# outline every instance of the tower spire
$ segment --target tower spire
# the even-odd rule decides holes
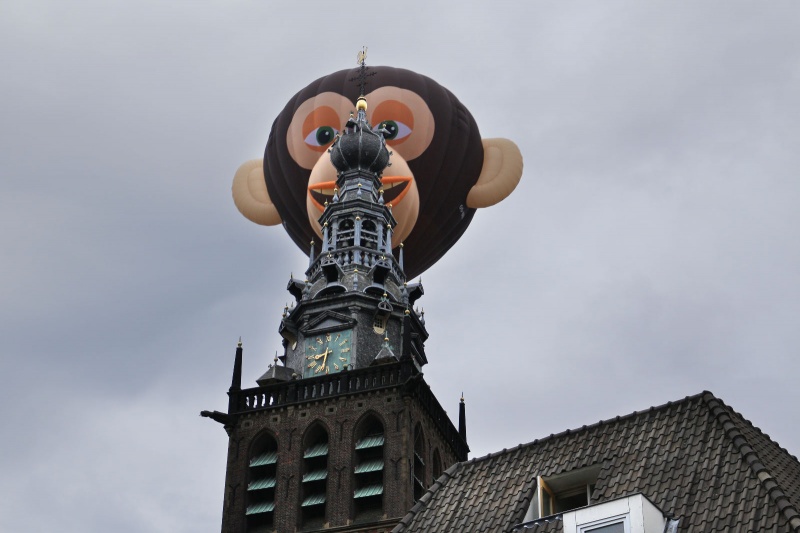
[[[236,350],[231,385],[228,392],[229,400],[228,412],[232,413],[236,411],[236,401],[237,393],[241,391],[242,367],[242,362],[243,350],[241,336],[239,339]]]
[[[465,403],[463,395],[463,391],[462,393],[459,405],[459,434],[465,443],[467,442],[466,429],[466,424]]]
[[[241,337],[239,337],[236,350],[234,365],[230,390],[233,391],[237,391],[241,390],[242,367],[243,345]]]

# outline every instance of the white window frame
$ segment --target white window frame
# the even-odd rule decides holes
[[[563,513],[563,511],[555,511],[555,502],[567,494],[571,494],[573,490],[585,491],[586,497],[586,506],[590,506],[594,503],[591,498],[591,488],[596,482],[600,469],[600,465],[592,465],[560,474],[546,477],[539,475],[536,479],[535,493],[525,519],[532,520]],[[562,482],[571,479],[577,480],[573,487],[564,487]],[[545,491],[549,497],[551,507],[544,508]],[[555,484],[555,480],[560,480],[562,486],[556,489],[550,486],[551,482]]]
[[[663,533],[665,520],[663,512],[641,493],[631,495],[566,512],[562,516],[563,529],[564,533],[593,533],[593,529],[604,526],[622,522],[625,533]]]
[[[577,533],[591,533],[594,529],[605,526],[613,525],[623,523],[624,533],[631,533],[629,513],[624,514],[592,521],[580,524],[577,524]]]

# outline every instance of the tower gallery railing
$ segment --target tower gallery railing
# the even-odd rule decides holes
[[[339,250],[324,251],[320,253],[320,257],[325,257],[330,254],[331,258],[343,268],[352,265],[363,266],[368,269],[372,267],[384,257],[389,258],[386,253],[373,249],[355,246],[351,246]],[[306,272],[307,279],[313,279],[317,274],[321,267],[321,262],[317,261]],[[396,278],[402,280],[406,278],[395,261],[390,261],[392,271]]]
[[[431,418],[459,456],[459,460],[466,460],[468,448],[444,410],[423,380],[411,361],[404,361],[396,363],[364,368],[300,380],[295,380],[229,392],[233,409],[228,414],[238,414],[300,403],[307,401],[347,394],[353,394],[383,388],[405,386],[416,387],[416,396]]]

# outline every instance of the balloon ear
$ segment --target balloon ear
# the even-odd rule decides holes
[[[249,220],[258,224],[270,226],[281,224],[281,218],[271,200],[267,189],[263,169],[263,159],[248,161],[241,165],[234,176],[232,187],[232,193],[234,202],[239,211]]]
[[[468,194],[466,203],[469,208],[479,208],[488,207],[502,201],[514,190],[522,176],[523,163],[521,154],[516,144],[507,139],[502,138],[482,139],[484,151],[484,159],[481,173],[477,181]]]

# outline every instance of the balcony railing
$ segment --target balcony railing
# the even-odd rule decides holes
[[[332,259],[340,266],[344,268],[350,265],[359,265],[369,269],[385,256],[391,265],[391,271],[400,282],[406,279],[395,259],[389,254],[366,247],[352,246],[334,251],[329,251],[321,252],[313,264],[306,272],[307,279],[313,279],[317,274],[321,267],[321,259],[326,257],[329,253]]]
[[[383,388],[396,387],[404,384],[411,385],[417,398],[458,456],[458,460],[466,460],[469,449],[445,412],[410,360],[397,363],[346,371],[317,377],[274,384],[230,392],[232,409],[229,414],[237,414],[283,406],[347,394],[353,394]],[[408,381],[415,376],[416,387]]]
[[[346,394],[355,393],[398,385],[410,377],[413,367],[406,363],[399,363],[341,372],[328,375],[230,392],[236,398],[232,405],[236,407],[232,414],[286,405]]]

